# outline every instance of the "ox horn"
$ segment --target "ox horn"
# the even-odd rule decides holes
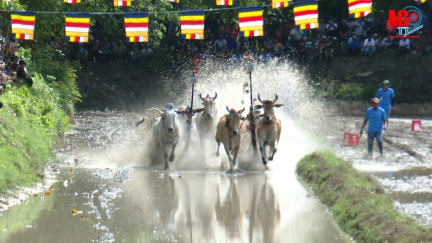
[[[212,98],[214,102],[216,100],[217,96],[217,92],[215,92],[215,96]]]
[[[199,94],[199,98],[203,101],[205,100],[202,98],[201,94]]]
[[[163,112],[164,114],[164,111],[156,108],[152,108],[150,109],[145,110],[148,111],[157,111],[162,114]]]
[[[276,94],[275,93],[275,98],[273,102],[275,104],[278,99],[278,95]]]
[[[263,104],[264,104],[260,97],[260,94],[258,94],[258,100]]]
[[[227,110],[230,114],[230,111],[227,105],[226,107]]]

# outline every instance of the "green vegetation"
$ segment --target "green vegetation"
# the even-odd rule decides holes
[[[17,82],[14,87],[8,87],[0,97],[0,101],[4,103],[4,107],[0,111],[0,193],[12,185],[26,185],[39,179],[43,174],[43,169],[52,153],[57,141],[70,126],[68,114],[73,114],[74,103],[79,100],[79,94],[75,82],[75,71],[70,63],[54,53],[41,48],[32,59],[30,49],[20,49],[18,56],[27,62],[29,73],[33,74],[34,85],[30,88]]]
[[[305,181],[312,187],[318,198],[332,210],[333,216],[343,230],[349,234],[358,242],[365,242],[372,243],[376,242],[401,243],[424,242],[432,242],[432,231],[424,227],[417,225],[414,220],[406,216],[394,209],[391,199],[371,176],[365,176],[358,173],[348,162],[336,157],[333,153],[316,152],[306,156],[297,164],[297,172],[301,177]]]

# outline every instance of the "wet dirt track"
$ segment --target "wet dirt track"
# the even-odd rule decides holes
[[[278,242],[348,242],[332,222],[331,216],[321,204],[307,192],[297,180],[294,173],[295,163],[291,158],[283,158],[289,168],[285,171],[274,170],[269,172],[255,171],[245,172],[240,175],[227,175],[216,165],[211,169],[191,167],[185,162],[183,166],[174,167],[167,171],[160,170],[161,165],[149,167],[145,152],[149,150],[145,142],[140,142],[141,134],[146,132],[146,127],[134,128],[140,117],[134,114],[96,113],[77,113],[77,122],[73,131],[67,134],[66,143],[60,152],[59,161],[50,168],[57,173],[59,181],[55,183],[48,193],[40,193],[29,198],[25,204],[14,207],[0,217],[0,240],[5,243],[20,242]]]
[[[383,158],[378,157],[379,153],[376,143],[374,145],[374,157],[372,160],[366,159],[367,145],[367,139],[366,134],[362,136],[358,147],[351,147],[341,146],[344,132],[349,132],[358,133],[361,127],[362,117],[338,117],[334,120],[334,125],[339,130],[334,130],[327,134],[326,141],[330,143],[335,149],[338,155],[350,161],[359,171],[373,175],[394,200],[395,207],[402,212],[413,217],[420,223],[432,227],[432,118],[426,118],[421,119],[423,130],[418,132],[411,131],[412,119],[403,119],[391,118],[386,132],[383,139],[384,154]]]

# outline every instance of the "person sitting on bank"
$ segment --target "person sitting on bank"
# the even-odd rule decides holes
[[[382,84],[382,88],[379,89],[376,95],[376,96],[380,101],[379,106],[383,109],[384,109],[386,113],[387,119],[389,119],[391,111],[393,111],[395,108],[394,102],[395,94],[394,90],[391,88],[389,88],[390,84],[389,80],[384,80]]]
[[[8,81],[13,87],[14,83],[9,75],[8,75],[4,73],[4,66],[1,66],[0,69],[0,93],[1,95],[6,88]]]
[[[27,72],[26,63],[26,62],[22,60],[20,61],[19,62],[19,68],[17,72],[17,81],[18,79],[21,84],[24,80],[27,83],[28,87],[32,87],[33,83],[33,81],[29,76]]]
[[[368,108],[365,114],[364,119],[360,133],[360,138],[362,135],[365,127],[367,123],[369,123],[367,132],[368,144],[368,158],[370,159],[374,158],[372,156],[373,143],[375,139],[378,145],[379,151],[381,156],[383,155],[382,136],[387,127],[387,117],[384,109],[379,107],[379,99],[376,97],[372,99],[372,107]]]

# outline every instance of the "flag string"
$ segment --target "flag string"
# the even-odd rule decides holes
[[[220,8],[196,9],[192,10],[179,10],[157,11],[143,11],[139,10],[134,12],[147,12],[150,14],[173,13],[178,13],[186,11],[203,11],[210,12],[215,11],[234,10],[238,10],[239,8],[268,7],[272,7],[272,5],[270,4],[261,4],[263,5],[249,6],[230,7]],[[117,12],[89,12],[89,14],[96,15],[108,15],[117,14],[132,13],[132,11],[121,11]],[[34,12],[37,14],[62,14],[73,13],[75,12],[70,12],[48,11],[39,11],[25,10],[28,11]],[[302,3],[301,0],[300,2],[296,2],[292,3],[289,4],[289,7],[295,6],[295,4]],[[0,12],[7,12],[16,11],[18,10],[0,10]],[[316,2],[320,2],[325,0],[316,0]]]

